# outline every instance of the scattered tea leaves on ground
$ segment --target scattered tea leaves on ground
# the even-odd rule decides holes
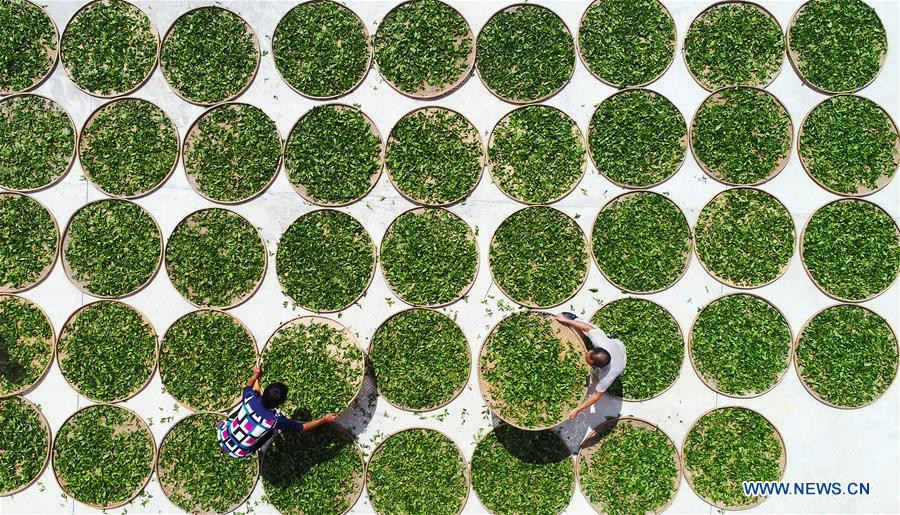
[[[11,295],[0,295],[0,366],[0,398],[27,390],[41,378],[50,365],[54,351],[54,332],[50,321],[37,305],[24,298]]]
[[[279,240],[276,256],[276,270],[283,292],[300,305],[313,311],[338,311],[353,303],[365,292],[375,267],[375,249],[370,237],[361,223],[350,215],[335,210],[326,209],[311,212],[301,216],[291,224]]]
[[[4,58],[0,65],[0,94],[8,94],[27,90],[33,87],[49,74],[55,64],[58,34],[52,18],[37,5],[25,0],[8,0],[0,4],[0,31],[4,36],[0,42],[0,53]]]
[[[167,178],[174,168],[178,158],[178,132],[173,122],[162,109],[148,101],[135,98],[127,98],[111,102],[100,108],[86,125],[79,138],[79,157],[84,172],[97,187],[109,195],[128,197],[140,196],[155,189]]]
[[[423,309],[410,309],[392,316],[379,326],[372,338],[369,353],[379,393],[392,403],[408,410],[430,410],[448,402],[465,386],[469,375],[470,359],[468,343],[461,329],[454,320],[439,312]]]
[[[69,169],[74,157],[76,134],[74,125],[66,111],[54,101],[40,96],[28,94],[6,98],[0,101],[0,187],[13,190],[30,190],[42,188],[56,181]]]
[[[594,223],[592,235],[593,253],[599,267],[606,277],[615,285],[626,290],[636,292],[651,292],[669,287],[679,279],[687,267],[691,250],[691,231],[684,216],[675,203],[663,196],[652,192],[637,192],[621,196],[608,203],[599,213]]]
[[[25,195],[6,193],[0,193],[0,246],[3,250],[0,254],[0,288],[16,291],[27,288],[39,281],[46,270],[54,264],[59,242],[59,233],[54,219],[50,212],[40,203]]]
[[[50,428],[44,425],[39,408],[20,397],[0,398],[0,423],[4,429],[0,437],[0,449],[4,449],[0,456],[0,495],[7,495],[11,492],[25,486],[38,477],[42,470],[49,451],[51,437]]]
[[[887,322],[880,316],[860,306],[838,305],[823,310],[812,318],[803,330],[797,342],[796,363],[799,376],[805,385],[821,399],[836,406],[852,408],[860,407],[874,401],[888,389],[896,376],[898,360],[898,346],[896,338]]]
[[[832,202],[821,208],[812,215],[804,231],[801,250],[803,261],[812,279],[829,294],[842,299],[858,301],[874,296],[888,288],[897,276],[900,265],[900,235],[896,222],[884,211],[874,204],[857,200],[845,199]]]
[[[421,208],[400,214],[391,224],[383,237],[381,249],[381,261],[386,281],[393,292],[405,302],[415,305],[430,306],[450,303],[462,297],[474,281],[478,268],[478,255],[474,234],[467,224],[456,215],[444,209]]]
[[[221,311],[199,310],[184,315],[170,326],[161,342],[159,362],[160,375],[165,390],[182,403],[195,410],[224,412],[237,403],[248,372],[257,361],[256,344],[251,334],[237,318]]]
[[[591,119],[588,137],[588,142],[593,162],[600,173],[615,183],[634,188],[650,187],[672,176],[679,168],[684,160],[687,147],[687,128],[685,120],[676,106],[664,96],[646,89],[637,89],[620,92],[606,99],[598,105]]]

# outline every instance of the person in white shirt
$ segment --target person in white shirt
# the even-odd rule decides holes
[[[586,351],[583,356],[584,361],[595,370],[593,372],[596,376],[596,384],[595,391],[580,403],[569,415],[570,420],[575,418],[578,414],[598,401],[623,371],[627,362],[625,346],[621,340],[611,338],[598,327],[586,320],[571,313],[566,312],[557,316],[556,320],[562,324],[574,329],[584,336]]]

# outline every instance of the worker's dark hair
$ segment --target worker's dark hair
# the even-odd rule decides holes
[[[262,395],[262,405],[268,409],[274,409],[281,405],[286,400],[288,389],[286,385],[279,382],[268,384]]]
[[[593,367],[601,368],[606,366],[610,363],[611,357],[607,351],[603,349],[593,349],[588,352],[588,360]]]

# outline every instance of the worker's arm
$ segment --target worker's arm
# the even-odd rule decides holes
[[[582,411],[586,409],[595,403],[603,396],[604,392],[598,391],[591,395],[586,398],[580,405],[570,412],[569,417],[570,420],[575,419],[578,414]]]
[[[253,371],[251,375],[248,379],[245,386],[246,386],[258,391],[259,389],[258,385],[258,381],[261,370],[259,364],[254,364]]]
[[[304,424],[304,430],[310,430],[327,423],[331,423],[335,421],[338,415],[331,413],[333,414],[327,414],[319,418]]]
[[[278,428],[283,430],[295,432],[301,432],[313,429],[323,424],[333,422],[337,419],[335,414],[328,414],[319,418],[306,423],[305,423],[285,417],[280,419],[277,425]]]
[[[571,320],[567,318],[562,315],[558,315],[554,318],[562,324],[568,326],[586,333],[591,331],[596,328],[590,324],[576,320]]]

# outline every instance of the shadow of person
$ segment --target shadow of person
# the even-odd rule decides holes
[[[572,454],[577,453],[583,441],[589,432],[607,420],[621,416],[622,399],[616,395],[621,393],[621,385],[618,378],[608,391],[592,406],[579,413],[574,420],[567,420],[553,429],[563,440]],[[592,375],[588,387],[588,394],[592,394],[595,390],[596,384],[596,377]]]
[[[522,430],[508,425],[504,423],[494,428],[494,432],[499,443],[512,455],[524,463],[539,464],[557,463],[570,457],[570,451],[551,430],[533,431]]]
[[[279,487],[288,487],[298,482],[315,480],[307,476],[310,470],[321,464],[328,462],[338,457],[347,446],[353,445],[354,437],[345,430],[333,424],[328,424],[312,430],[298,433],[283,431],[276,436],[270,448],[262,457],[261,475],[269,483]]]

